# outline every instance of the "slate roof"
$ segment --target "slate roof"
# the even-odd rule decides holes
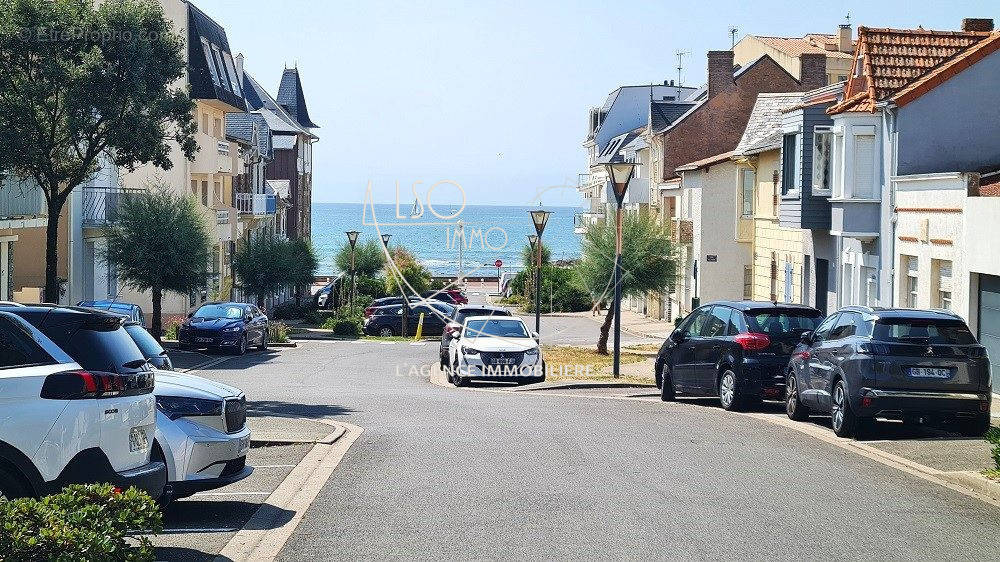
[[[782,117],[781,112],[785,108],[800,102],[803,94],[799,92],[793,93],[762,93],[758,95],[742,137],[733,152],[737,155],[749,155],[781,147],[782,135],[781,125]]]
[[[839,40],[838,35],[814,33],[799,37],[752,36],[763,43],[781,52],[793,57],[798,57],[803,54],[808,53],[824,54],[828,57],[849,59],[853,58],[854,54],[837,50]]]
[[[651,130],[654,134],[664,130],[696,104],[696,102],[690,101],[653,101],[650,106]]]
[[[302,133],[316,138],[317,137],[305,129],[282,107],[276,101],[248,72],[244,72],[244,95],[247,101],[248,109],[252,111],[258,111],[265,119],[269,127],[276,132]]]
[[[624,133],[612,138],[604,149],[598,156],[598,163],[624,162],[624,158],[621,153],[624,147],[640,136],[642,132],[643,128],[641,127],[634,130]]]
[[[826,112],[833,114],[848,111],[863,111],[874,112],[877,103],[888,100],[905,88],[938,67],[991,36],[990,32],[952,31],[938,31],[919,29],[907,30],[858,27],[858,51],[861,56],[855,60],[850,77],[844,89],[843,101],[829,108]],[[862,74],[858,75],[858,63],[862,64]]]
[[[273,156],[271,138],[271,130],[263,116],[257,113],[227,113],[225,117],[226,129],[226,136],[248,144],[252,142],[253,126],[256,122],[258,133],[258,152],[270,160]]]
[[[312,122],[309,116],[300,77],[297,68],[293,68],[284,70],[279,86],[277,100],[288,112],[296,121],[301,126],[307,128],[318,128],[319,126]]]

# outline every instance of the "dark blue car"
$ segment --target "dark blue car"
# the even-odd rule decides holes
[[[122,315],[132,321],[144,326],[145,325],[143,312],[140,306],[131,303],[108,300],[85,300],[77,303],[77,306],[92,308],[111,312]]]
[[[229,350],[241,355],[246,352],[248,347],[254,346],[261,350],[267,349],[269,325],[268,318],[255,305],[232,302],[205,303],[189,316],[178,328],[178,340],[180,349],[205,348],[219,350]]]

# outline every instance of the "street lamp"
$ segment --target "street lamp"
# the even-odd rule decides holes
[[[539,209],[529,211],[534,226],[537,234],[536,241],[536,254],[535,307],[535,321],[536,333],[540,333],[540,294],[541,276],[542,254],[542,237],[550,212]]]
[[[622,224],[622,210],[624,197],[629,183],[634,174],[635,168],[638,164],[631,162],[618,162],[614,163],[605,163],[605,167],[612,184],[616,201],[616,239],[614,273],[614,304],[613,308],[614,320],[614,341],[613,376],[618,379],[620,372],[620,334],[621,274]]]
[[[350,305],[351,310],[353,311],[355,299],[355,246],[360,232],[353,230],[346,232],[351,248],[351,282]]]
[[[406,338],[407,328],[407,320],[409,312],[408,300],[403,289],[401,280],[398,286],[402,299],[402,304],[404,311],[401,318],[401,336]],[[392,235],[383,233],[385,234],[381,234],[381,239],[384,247],[387,251],[389,241]],[[387,266],[387,275],[390,270]]]

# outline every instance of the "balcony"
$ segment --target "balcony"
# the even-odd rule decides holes
[[[236,193],[235,205],[239,215],[260,216],[273,215],[276,211],[276,199],[274,195],[266,194]]]
[[[233,239],[233,225],[231,219],[231,212],[227,209],[222,209],[220,210],[216,210],[216,226],[217,236],[220,241],[228,241]]]
[[[690,219],[670,218],[670,233],[671,239],[674,244],[685,245],[693,244],[693,221]]]
[[[603,223],[605,217],[604,213],[585,212],[574,214],[574,232],[577,234],[584,234],[591,225]]]
[[[217,141],[218,165],[218,172],[221,173],[232,174],[232,158],[230,152],[230,143],[226,141]]]
[[[47,216],[47,208],[43,191],[34,181],[30,180],[23,181],[4,176],[0,182],[0,220],[4,220],[43,217]]]
[[[84,186],[82,190],[82,213],[83,227],[100,227],[110,225],[116,221],[122,201],[127,197],[147,193],[142,188],[94,187]]]

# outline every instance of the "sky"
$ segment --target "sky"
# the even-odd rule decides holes
[[[700,85],[705,81],[706,51],[731,47],[729,27],[738,27],[739,34],[798,36],[814,32],[833,33],[849,12],[853,26],[944,29],[959,29],[962,17],[994,17],[1000,22],[1000,5],[995,0],[930,2],[852,0],[648,2],[575,1],[497,2],[485,0],[403,2],[315,0],[192,0],[226,28],[232,53],[243,52],[246,67],[274,96],[284,66],[298,66],[312,120],[321,126],[314,152],[313,202],[363,202],[369,182],[375,202],[394,202],[397,182],[401,201],[412,201],[414,188],[423,202],[431,185],[444,181],[458,182],[468,204],[532,205],[540,192],[544,205],[583,205],[573,187],[586,168],[585,140],[589,108],[601,105],[611,91],[621,85],[657,83],[677,77],[675,50],[687,50],[682,77],[684,85]],[[443,182],[434,188],[432,200],[446,202],[461,200],[459,189]]]

